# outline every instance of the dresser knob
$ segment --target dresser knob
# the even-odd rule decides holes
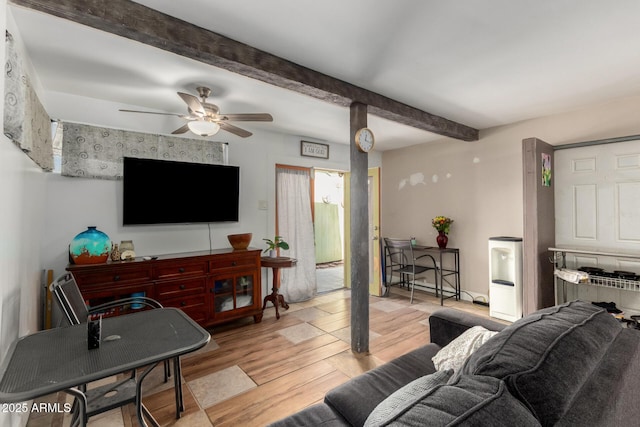
[[[236,266],[237,264],[236,260],[235,262],[234,260],[232,263],[232,266]]]
[[[188,304],[184,301],[182,301],[181,304],[182,307],[186,306]]]
[[[118,281],[120,280],[120,276],[119,275],[115,275],[113,279],[113,281]]]
[[[182,268],[180,268],[177,270],[181,273],[184,273],[185,269],[181,267]]]
[[[185,284],[181,285],[178,287],[182,290],[183,290],[187,287],[184,285]]]

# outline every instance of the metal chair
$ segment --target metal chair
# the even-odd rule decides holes
[[[384,238],[385,244],[385,281],[387,284],[385,295],[388,295],[394,274],[399,275],[401,285],[407,284],[411,291],[410,304],[413,300],[415,281],[416,276],[431,270],[437,271],[437,265],[435,260],[430,254],[415,255],[413,246],[410,239],[406,239]],[[423,259],[430,260],[433,266],[429,266],[416,263]],[[436,296],[438,287],[437,282],[438,281],[437,274],[435,274]]]
[[[163,306],[158,302],[151,298],[139,296],[119,299],[95,306],[91,307],[87,306],[74,278],[71,273],[66,273],[53,281],[50,286],[51,293],[55,298],[58,305],[57,307],[62,316],[54,316],[54,324],[56,327],[75,324],[86,323],[90,316],[96,316],[102,313],[107,313],[110,309],[136,304],[151,308],[162,308]]]
[[[55,303],[52,308],[53,326],[58,327],[86,323],[90,317],[106,313],[115,308],[129,307],[133,306],[152,309],[163,307],[159,302],[151,298],[140,296],[119,299],[91,307],[87,306],[74,278],[71,273],[65,273],[53,281],[49,286]],[[86,424],[87,418],[129,403],[135,403],[136,397],[136,372],[132,371],[129,378],[102,386],[86,391],[86,386],[81,387],[86,396],[86,411],[84,423]],[[180,412],[184,410],[181,379],[175,377],[176,407],[176,417],[180,417]],[[169,360],[164,360],[164,379],[166,383],[171,374]],[[74,411],[73,426],[81,421],[76,418],[78,411]],[[143,411],[152,419],[144,407]],[[174,359],[174,363],[180,362]]]

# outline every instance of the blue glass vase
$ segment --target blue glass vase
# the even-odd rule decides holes
[[[87,230],[77,235],[72,241],[69,246],[70,256],[74,264],[94,264],[105,263],[109,257],[111,249],[111,241],[107,234],[97,230],[96,226],[89,226]]]

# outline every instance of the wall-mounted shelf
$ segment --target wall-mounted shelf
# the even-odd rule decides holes
[[[634,258],[640,260],[640,254],[636,253],[626,252],[606,252],[595,249],[587,248],[583,248],[579,249],[575,248],[566,248],[552,247],[548,250],[558,254],[558,253],[563,254],[569,253],[576,254],[584,254],[602,256],[612,257],[619,258]]]
[[[590,275],[589,280],[586,284],[603,287],[633,291],[640,292],[640,281],[617,278],[603,277],[595,275]]]
[[[585,248],[581,249],[571,248],[561,248],[553,247],[548,250],[554,253],[552,260],[556,268],[566,268],[566,254],[599,256],[604,257],[634,259],[640,261],[640,254],[636,253],[614,252],[607,252]],[[577,285],[589,285],[620,290],[640,292],[640,280],[633,280],[616,277],[607,277],[594,274],[590,274],[587,282]],[[554,276],[554,285],[556,289],[556,300],[557,294],[558,281],[562,281],[563,301],[567,300],[565,281],[559,278]]]

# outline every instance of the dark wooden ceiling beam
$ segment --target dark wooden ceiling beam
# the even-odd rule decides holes
[[[397,122],[434,133],[466,141],[478,140],[478,130],[410,106],[384,96],[313,70],[202,28],[154,10],[128,0],[9,0],[12,4],[36,10],[133,40],[186,57],[319,99],[346,107],[356,102],[368,105],[370,113]]]

